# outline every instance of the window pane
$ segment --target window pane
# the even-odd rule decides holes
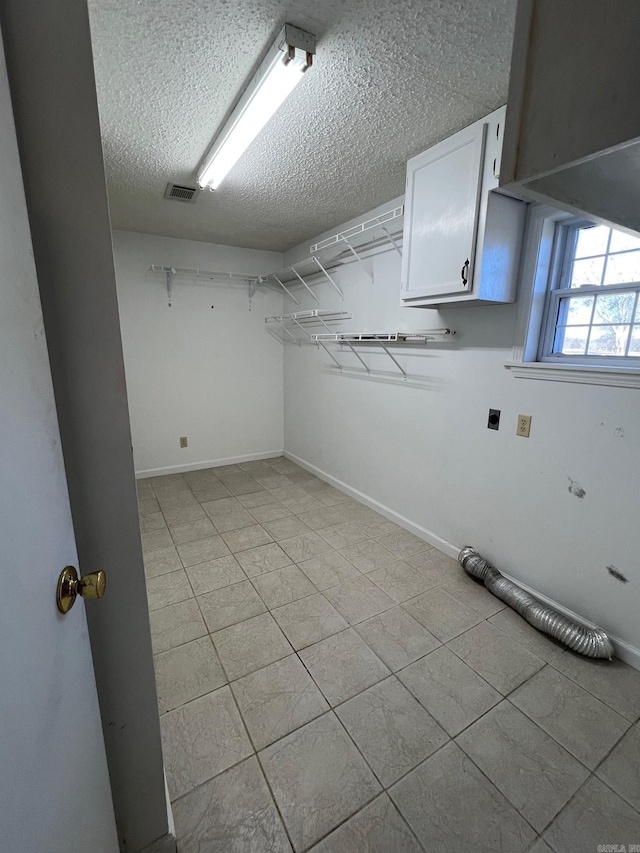
[[[610,248],[610,252],[612,253],[634,249],[640,249],[640,236],[632,236],[620,231],[614,229],[612,233]]]
[[[583,258],[606,253],[610,229],[609,227],[602,225],[589,227],[579,229],[577,233],[576,248],[574,258]]]
[[[588,350],[588,354],[600,356],[625,356],[626,344],[630,327],[627,325],[610,325],[608,326],[596,326],[592,328]]]
[[[593,323],[630,323],[632,319],[632,314],[635,302],[635,292],[624,293],[604,294],[597,297]]]
[[[604,282],[606,284],[616,284],[640,281],[640,250],[609,256],[607,263]]]
[[[567,362],[597,362],[629,359],[628,363],[640,369],[640,234],[624,233],[608,226],[595,224],[578,227],[568,224],[567,239],[563,247],[565,254],[557,268],[561,274],[550,279],[546,306],[548,326],[542,331],[546,348],[541,353],[541,357],[554,356]]]
[[[554,342],[553,352],[568,355],[584,355],[586,347],[589,326],[574,327],[557,326]]]
[[[604,256],[600,257],[574,261],[572,268],[570,287],[575,288],[582,286],[592,286],[601,284],[604,262]]]
[[[580,297],[564,298],[560,300],[558,319],[557,323],[571,326],[578,325],[589,324],[591,321],[594,297]]]

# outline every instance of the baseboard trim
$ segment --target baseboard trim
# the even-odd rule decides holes
[[[136,479],[139,479],[176,473],[185,473],[191,471],[217,467],[228,465],[279,457],[283,455],[283,450],[274,450],[221,459],[195,462],[183,465],[168,466],[159,468],[136,471],[135,473]]]
[[[456,560],[462,546],[458,546],[440,537],[432,531],[418,525],[365,494],[291,453],[285,450],[284,456],[346,494],[354,498],[428,542]],[[502,572],[506,577],[541,601],[578,622],[589,627],[599,627],[593,623],[512,576]],[[640,670],[640,650],[618,637],[609,633],[618,658],[636,669]]]
[[[433,532],[422,527],[358,490],[289,452],[285,450],[283,455],[303,468],[309,471],[351,497],[374,509],[382,515],[406,529],[453,558],[457,559],[460,548],[438,536]]]
[[[175,835],[168,833],[138,851],[138,853],[177,853],[177,847]]]

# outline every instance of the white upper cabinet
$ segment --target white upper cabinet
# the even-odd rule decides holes
[[[402,301],[405,306],[434,307],[444,304],[514,302],[518,262],[526,204],[497,193],[505,112],[504,107],[410,160],[407,167],[402,274]]]
[[[637,43],[640,30],[640,0],[518,0],[509,89],[501,185],[522,196],[635,231],[640,231],[640,50]]]
[[[404,244],[403,283],[403,299],[464,292],[468,289],[472,267],[477,227],[477,214],[481,185],[486,133],[486,123],[468,128],[408,161],[405,215],[412,224]]]

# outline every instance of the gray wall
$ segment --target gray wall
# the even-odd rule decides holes
[[[85,0],[1,0],[0,9],[36,264],[40,288],[81,574],[102,569],[108,574],[107,594],[101,602],[88,602],[87,614],[121,850],[138,851],[168,833],[159,726],[137,509],[131,442],[103,161],[94,80],[88,14]],[[100,809],[100,803],[83,803],[83,808]]]

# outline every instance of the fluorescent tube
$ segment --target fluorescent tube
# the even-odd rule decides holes
[[[197,180],[202,188],[209,187],[215,190],[245,151],[296,86],[311,63],[310,45],[315,49],[315,39],[308,34],[287,25],[268,54],[224,126],[217,135],[199,170]],[[306,47],[301,49],[298,44],[302,41]],[[300,34],[307,39],[296,38],[296,34]]]

